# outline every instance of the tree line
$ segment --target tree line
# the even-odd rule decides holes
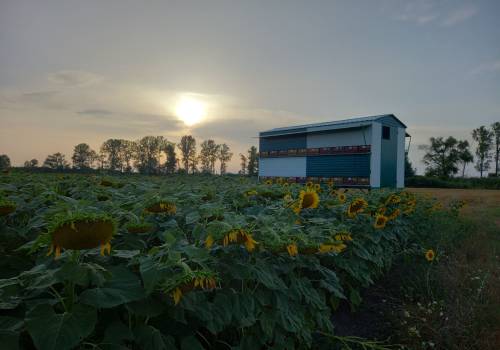
[[[227,167],[233,156],[229,146],[224,143],[218,144],[212,139],[204,140],[199,146],[198,153],[196,139],[191,135],[184,135],[178,144],[169,141],[162,136],[147,136],[135,141],[120,139],[109,139],[104,142],[98,151],[94,150],[85,142],[74,146],[71,162],[67,160],[65,155],[59,152],[48,155],[41,166],[49,169],[62,170],[71,168],[82,171],[91,169],[106,170],[125,173],[136,172],[143,174],[172,174],[177,172],[188,174],[200,173],[213,174],[218,173],[222,175],[227,174]],[[258,173],[258,154],[256,146],[252,146],[246,154],[240,154],[241,163],[240,174],[253,176]],[[10,160],[8,156],[0,155],[0,168],[10,168]],[[38,159],[24,161],[24,167],[30,169],[39,167]]]
[[[463,178],[465,175],[465,171],[468,164],[475,162],[474,167],[480,174],[481,179],[491,169],[492,161],[494,165],[494,174],[489,174],[498,177],[500,165],[499,159],[500,153],[500,122],[495,122],[490,127],[482,126],[473,130],[471,134],[476,146],[474,156],[471,151],[471,146],[467,140],[459,140],[451,136],[446,138],[442,137],[430,137],[430,145],[422,145],[418,147],[426,152],[422,160],[426,166],[426,175],[443,178],[449,178],[459,173]],[[409,175],[414,174],[411,164],[407,161],[406,168],[410,173]]]

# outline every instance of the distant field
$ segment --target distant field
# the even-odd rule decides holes
[[[475,214],[479,212],[498,213],[499,215],[496,223],[500,226],[500,190],[472,189],[451,189],[429,188],[407,188],[410,192],[422,194],[428,194],[439,200],[445,205],[446,205],[455,200],[464,200],[468,203],[461,213],[468,214]]]

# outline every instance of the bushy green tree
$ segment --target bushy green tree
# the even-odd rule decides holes
[[[58,152],[51,155],[48,155],[43,164],[43,166],[48,168],[60,170],[66,169],[69,167],[69,163],[65,160],[65,155],[60,153],[61,152]]]
[[[489,170],[490,166],[491,158],[490,152],[493,145],[493,132],[489,130],[484,126],[480,127],[472,131],[472,135],[473,139],[477,142],[476,152],[476,164],[475,168],[480,172],[480,177],[483,177],[483,173]]]
[[[85,143],[81,143],[73,147],[74,149],[72,159],[74,169],[81,169],[90,168],[93,162],[95,152],[91,149],[89,145]]]
[[[430,145],[425,145],[418,147],[426,151],[426,153],[423,158],[423,161],[426,165],[426,175],[431,176],[437,176],[443,178],[448,178],[457,173],[458,171],[457,163],[459,159],[457,147],[458,140],[451,136],[445,139],[442,137],[430,137]]]
[[[36,159],[32,159],[24,162],[24,167],[27,168],[34,168],[38,166],[38,160]]]
[[[175,144],[170,142],[167,142],[165,146],[164,151],[166,155],[165,170],[167,174],[172,174],[175,172],[177,164],[177,158],[175,150]]]
[[[232,158],[233,154],[230,150],[229,146],[225,143],[220,145],[219,144],[217,157],[218,157],[220,164],[220,174],[223,175],[226,173],[227,169],[227,164]]]
[[[258,160],[258,156],[257,149],[255,146],[251,146],[251,147],[248,151],[248,166],[247,164],[248,175],[253,176],[257,175],[258,173],[258,166],[259,168]]]
[[[465,169],[467,164],[473,162],[474,159],[472,154],[469,149],[469,143],[467,140],[463,140],[458,142],[457,146],[459,162],[460,163],[462,164],[462,177],[466,176],[465,175]]]
[[[190,169],[193,174],[197,169],[198,159],[196,155],[196,141],[194,137],[190,135],[183,135],[180,142],[177,146],[181,152],[181,160],[183,164],[185,172],[189,173]]]
[[[7,155],[3,154],[1,155],[0,156],[0,170],[8,169],[11,165],[10,159]]]
[[[500,122],[496,122],[491,125],[493,134],[494,134],[494,152],[495,172],[495,176],[499,177],[500,157]]]

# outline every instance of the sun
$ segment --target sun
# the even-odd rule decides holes
[[[185,125],[190,126],[194,125],[202,121],[206,114],[206,107],[204,103],[194,98],[190,97],[182,97],[178,102],[175,109],[175,113],[178,118],[183,121]]]

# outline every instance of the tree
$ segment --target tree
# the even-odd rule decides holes
[[[91,149],[89,145],[85,143],[80,143],[74,147],[74,151],[72,157],[73,167],[77,169],[81,169],[90,168],[93,162],[94,154],[95,152]]]
[[[405,152],[405,177],[412,177],[416,175],[415,169],[413,167],[410,161],[409,160],[408,154],[409,153]]]
[[[242,175],[246,175],[247,169],[247,157],[243,154],[240,153],[240,168],[241,166],[239,173]]]
[[[135,142],[135,165],[139,172],[145,174],[153,174],[159,172],[160,164],[160,157],[162,150],[164,146],[165,140],[162,136],[146,136],[139,140]]]
[[[193,174],[196,170],[198,161],[196,155],[196,141],[194,137],[190,135],[184,135],[181,139],[180,143],[177,146],[181,152],[181,160],[183,164],[186,173],[189,173],[189,170],[192,170]]]
[[[247,164],[248,175],[253,176],[257,175],[258,171],[258,158],[257,149],[255,146],[251,146],[251,147],[248,151],[248,166]]]
[[[38,166],[38,160],[36,159],[31,159],[33,160],[25,161],[24,163],[24,167],[27,168],[34,168]]]
[[[493,134],[494,134],[494,152],[495,172],[495,176],[499,177],[500,157],[500,122],[496,122],[491,125]]]
[[[121,139],[108,139],[103,143],[101,147],[101,151],[107,158],[107,165],[110,170],[121,171],[123,167],[122,152],[123,144]]]
[[[60,170],[65,169],[69,167],[69,163],[65,160],[65,155],[58,152],[51,155],[48,155],[43,164],[43,166],[48,168]]]
[[[458,155],[458,160],[462,165],[462,179],[465,175],[465,169],[467,164],[473,162],[474,158],[469,149],[469,144],[467,140],[462,140],[464,141],[459,141],[457,145]]]
[[[202,142],[201,147],[199,160],[200,160],[203,172],[214,174],[215,172],[215,163],[218,157],[218,150],[219,146],[211,139]]]
[[[126,140],[121,140],[120,155],[120,157],[122,161],[122,166],[124,166],[124,171],[126,172],[130,172],[132,171],[131,160],[133,159],[135,150],[135,143],[134,141]]]
[[[220,164],[220,174],[223,175],[226,173],[227,169],[227,164],[232,158],[233,154],[230,150],[229,146],[225,143],[220,145],[219,144],[217,157],[218,157]]]
[[[458,142],[455,138],[450,136],[446,140],[442,137],[430,137],[430,145],[423,145],[418,148],[423,149],[427,152],[423,158],[423,162],[427,165],[426,174],[429,176],[437,176],[443,178],[448,178],[458,172],[457,164],[458,160],[458,155],[457,146]]]
[[[4,170],[10,168],[11,164],[10,159],[7,155],[3,154],[1,155],[0,156],[0,170]]]
[[[175,149],[175,144],[170,142],[167,142],[164,148],[164,151],[166,155],[165,169],[167,174],[172,174],[175,172],[177,163],[177,159]]]
[[[493,145],[493,132],[487,129],[483,126],[480,127],[472,131],[472,135],[473,139],[477,142],[476,154],[477,158],[475,167],[480,173],[480,177],[483,177],[483,172],[489,170],[491,158],[490,151]]]

